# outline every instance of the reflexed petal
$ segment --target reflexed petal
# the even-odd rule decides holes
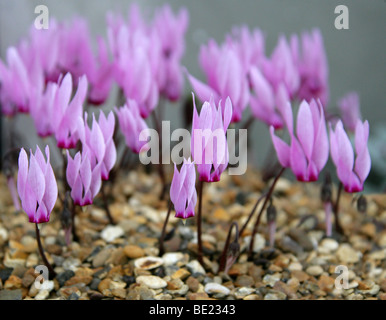
[[[280,163],[283,167],[289,167],[290,165],[290,146],[287,145],[284,141],[277,137],[274,133],[274,128],[272,125],[270,128],[270,132],[273,144],[276,151],[277,156]]]

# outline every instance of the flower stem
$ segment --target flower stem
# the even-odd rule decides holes
[[[40,254],[43,261],[45,265],[48,269],[49,271],[49,275],[50,279],[53,279],[56,275],[56,273],[51,265],[48,261],[46,257],[41,243],[40,234],[38,223],[35,223],[36,231],[36,237]]]
[[[331,202],[326,202],[324,205],[326,217],[325,215],[326,232],[326,236],[328,237],[331,237],[332,233],[331,222],[331,206],[332,208]]]
[[[266,197],[267,194],[265,192],[264,194],[260,196],[257,200],[248,217],[246,222],[244,224],[240,230],[240,235],[242,235],[251,219],[253,216],[254,212],[255,212],[257,207],[264,197]]]
[[[101,192],[103,200],[103,206],[105,210],[106,214],[110,224],[114,225],[115,224],[114,219],[113,219],[110,211],[108,205],[107,197],[105,191],[105,183],[103,182],[102,181]]]
[[[202,220],[202,201],[203,187],[204,183],[205,182],[201,181],[199,183],[199,202],[198,206],[197,223],[197,231],[198,251],[198,256],[197,258],[201,265],[203,265],[203,255],[202,240],[201,236],[202,232],[201,228]]]
[[[231,235],[233,227],[235,227],[235,242],[237,242],[238,244],[239,238],[239,231],[237,222],[233,222],[230,227],[222,254],[220,258],[219,271],[220,272],[224,271],[226,266],[227,255],[228,253]]]
[[[76,206],[74,202],[72,205],[71,223],[71,229],[73,238],[73,242],[74,241],[78,242],[79,241],[79,237],[77,236],[76,229],[75,220],[76,210]]]
[[[248,254],[248,258],[252,258],[254,243],[254,238],[258,228],[261,219],[262,213],[263,213],[268,202],[272,195],[275,186],[280,177],[283,173],[285,171],[285,167],[282,167],[282,168],[275,178],[268,192],[262,207],[257,217],[251,236],[251,239]]]
[[[339,211],[339,204],[342,191],[343,187],[343,184],[340,182],[339,184],[337,198],[335,204],[333,208],[335,220],[336,231],[341,234],[343,235],[344,233],[343,229],[340,223],[338,215]]]
[[[159,254],[161,257],[164,253],[165,252],[164,247],[164,241],[166,233],[166,227],[169,220],[170,215],[172,208],[172,203],[169,199],[169,203],[167,215],[165,220],[164,223],[162,230],[161,236],[159,242]]]

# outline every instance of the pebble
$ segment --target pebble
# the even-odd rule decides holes
[[[21,289],[18,289],[14,290],[0,290],[0,300],[22,300],[22,291]]]
[[[242,299],[249,295],[252,295],[250,294],[255,293],[256,290],[252,288],[242,287],[238,288],[237,289],[234,294],[234,295],[236,298],[237,299]]]
[[[196,274],[196,273],[205,275],[206,274],[205,270],[198,261],[199,260],[192,260],[186,265],[188,269],[189,269],[192,274]]]
[[[253,286],[255,282],[253,278],[253,277],[246,275],[242,275],[238,276],[234,284],[238,287],[249,287]]]
[[[281,274],[277,273],[272,275],[269,274],[265,275],[263,279],[263,283],[270,286],[271,287],[273,287],[277,281],[281,280]]]
[[[33,267],[37,265],[38,265],[39,259],[38,255],[34,253],[31,253],[28,257],[26,263],[26,267],[28,268]]]
[[[323,272],[324,271],[322,267],[317,265],[313,265],[315,266],[311,266],[306,269],[306,272],[312,276],[316,276],[316,277],[322,274]]]
[[[212,282],[206,284],[204,289],[207,294],[215,295],[218,297],[224,297],[230,294],[230,290],[226,287],[217,283]]]
[[[184,254],[179,252],[168,252],[170,253],[165,253],[162,257],[164,265],[167,266],[173,265],[180,261],[182,261],[184,258]]]
[[[12,273],[13,269],[14,268],[2,268],[4,269],[0,269],[0,278],[3,283],[9,278]]]
[[[8,231],[4,228],[0,228],[0,241],[1,239],[0,243],[2,242],[6,242],[8,239]]]
[[[144,250],[140,247],[135,245],[128,245],[124,247],[124,252],[127,257],[131,259],[136,259],[144,256],[145,254]]]
[[[171,279],[179,279],[183,280],[187,278],[191,273],[187,270],[184,268],[180,268],[182,269],[178,269],[175,273],[173,273],[171,277],[173,278]]]
[[[61,287],[64,286],[65,282],[74,276],[75,276],[75,272],[71,270],[66,270],[63,272],[59,273],[56,277],[56,279]]]
[[[101,235],[102,239],[106,241],[108,243],[112,242],[116,239],[124,235],[125,234],[123,229],[119,226],[113,226],[109,225],[104,229],[102,230]]]
[[[161,278],[156,276],[148,275],[150,276],[138,276],[136,280],[136,283],[147,286],[148,288],[153,289],[157,289],[164,288],[167,286],[167,282]]]
[[[335,240],[330,238],[326,238],[321,241],[320,246],[326,250],[328,252],[333,252],[337,250],[339,246],[339,243]]]
[[[274,293],[269,293],[264,296],[264,300],[285,300],[287,296],[282,292],[278,291]]]
[[[359,260],[360,256],[352,247],[347,244],[341,244],[339,247],[339,248],[336,253],[337,256],[340,262],[345,263],[357,263]]]
[[[62,267],[66,270],[76,271],[79,266],[81,265],[81,261],[79,259],[75,258],[68,258],[63,262]]]
[[[261,234],[257,233],[256,234],[254,240],[253,252],[255,252],[256,253],[261,251],[265,246],[266,241],[264,237]],[[251,236],[246,236],[245,238],[244,236],[244,241],[245,245],[249,246],[251,240]]]
[[[107,247],[106,248],[99,252],[94,256],[92,260],[92,264],[94,268],[98,268],[104,266],[107,259],[111,256],[113,249],[114,248]]]
[[[154,269],[161,266],[164,263],[162,258],[157,257],[153,256],[149,256],[147,257],[139,258],[134,261],[134,263],[135,267],[144,270],[149,270]]]
[[[186,283],[191,291],[196,293],[199,288],[200,283],[199,282],[195,277],[190,276],[187,280]]]

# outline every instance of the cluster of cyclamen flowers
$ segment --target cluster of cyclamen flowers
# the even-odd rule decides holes
[[[29,37],[7,51],[6,64],[0,60],[0,103],[2,113],[10,117],[20,112],[29,113],[34,121],[38,135],[42,137],[54,136],[64,155],[65,175],[75,205],[83,206],[91,204],[115,165],[117,154],[114,136],[116,117],[128,147],[136,154],[146,150],[146,142],[140,140],[140,133],[148,128],[145,119],[155,111],[161,97],[173,101],[179,100],[182,94],[184,73],[180,62],[185,50],[184,36],[188,25],[188,12],[183,9],[175,16],[168,5],[157,11],[152,23],[145,22],[136,6],[131,7],[128,21],[112,13],[107,15],[107,42],[100,37],[97,41],[98,55],[93,54],[91,37],[86,22],[78,18],[66,24],[51,20],[49,30],[38,30],[31,28]],[[251,31],[246,26],[233,29],[220,46],[213,40],[202,46],[199,55],[199,63],[206,76],[206,83],[185,72],[194,92],[202,102],[201,111],[197,111],[194,94],[191,147],[192,159],[185,159],[180,169],[175,165],[174,174],[170,189],[170,199],[179,218],[186,219],[194,216],[197,202],[198,256],[202,263],[201,222],[201,204],[204,183],[218,182],[228,165],[229,156],[226,132],[231,123],[242,122],[245,109],[250,106],[253,117],[244,123],[246,129],[254,118],[268,124],[275,150],[282,169],[268,191],[254,227],[256,231],[261,215],[270,200],[270,234],[274,234],[274,210],[272,196],[274,185],[285,168],[290,168],[298,181],[316,181],[327,162],[330,154],[337,169],[337,176],[347,192],[361,192],[371,166],[367,143],[369,132],[368,121],[362,122],[359,107],[359,99],[356,93],[350,93],[338,102],[342,120],[327,123],[330,116],[327,110],[329,100],[328,67],[322,36],[318,30],[298,36],[293,34],[289,41],[281,35],[270,57],[265,54],[265,35],[258,29]],[[47,222],[58,195],[56,180],[49,159],[49,151],[46,147],[46,161],[39,148],[28,157],[23,148],[19,155],[18,192],[30,222]],[[106,115],[100,110],[99,117],[85,113],[84,104],[101,105],[109,98],[113,83],[117,84],[125,102]],[[288,130],[289,144],[277,136],[277,130]],[[355,132],[355,158],[353,148],[345,129]],[[295,125],[292,106],[300,102]],[[199,182],[198,195],[196,189],[196,168]],[[235,261],[233,256],[223,260]]]

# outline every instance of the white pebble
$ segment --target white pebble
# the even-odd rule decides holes
[[[124,230],[119,226],[114,226],[108,225],[101,233],[101,235],[102,239],[109,243],[120,237],[124,235]]]
[[[161,278],[156,276],[148,275],[150,276],[138,276],[136,280],[136,283],[147,286],[148,288],[153,289],[159,289],[163,288],[167,286],[167,282]]]
[[[230,291],[227,287],[224,286],[217,283],[212,282],[206,284],[204,289],[206,293],[210,294],[214,294],[229,295]]]

